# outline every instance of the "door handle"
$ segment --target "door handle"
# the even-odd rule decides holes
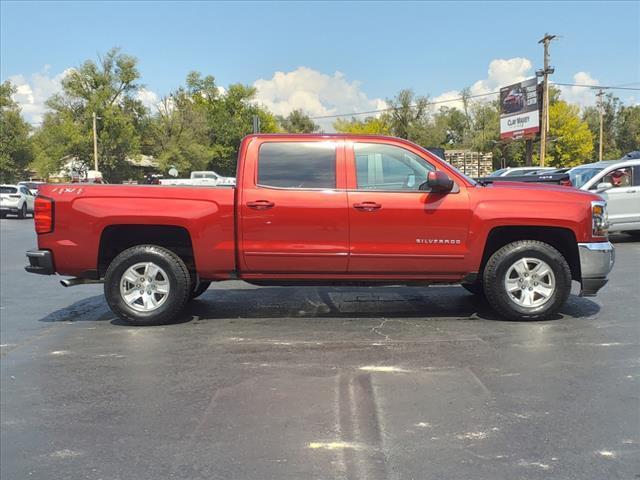
[[[355,208],[362,211],[374,211],[379,209],[382,208],[382,205],[375,202],[364,202],[360,203],[356,203],[352,206]]]
[[[246,206],[253,209],[262,210],[263,210],[271,208],[275,206],[275,203],[267,200],[258,200],[257,201],[253,201],[247,202]]]

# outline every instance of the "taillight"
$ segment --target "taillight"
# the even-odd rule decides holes
[[[54,204],[53,200],[46,197],[39,196],[35,198],[34,205],[34,219],[35,229],[37,234],[45,234],[53,231],[54,223]]]

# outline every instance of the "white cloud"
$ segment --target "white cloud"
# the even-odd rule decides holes
[[[476,81],[470,86],[471,95],[478,95],[498,91],[501,87],[519,82],[534,76],[532,62],[526,58],[517,57],[509,59],[497,59],[490,61],[487,78]],[[561,93],[561,98],[567,102],[577,104],[582,108],[596,104],[596,90],[582,87],[575,87],[559,86]],[[577,84],[598,86],[600,82],[588,73],[580,71],[573,76],[573,83]],[[460,97],[460,91],[454,90],[449,90],[433,98],[434,102],[454,100]],[[462,102],[458,100],[442,104],[447,106],[462,109]],[[496,99],[492,95],[486,99]],[[632,100],[625,103],[633,104]],[[443,105],[436,105],[437,109]]]
[[[495,59],[490,62],[487,74],[487,78],[476,81],[470,87],[470,91],[471,95],[480,95],[496,91],[504,86],[519,82],[533,76],[532,67],[532,63],[528,58],[516,57],[509,59]],[[457,90],[449,90],[433,98],[433,102],[441,102],[450,100],[454,100],[460,97],[461,92]],[[457,100],[438,105],[436,105],[436,109],[445,106],[461,109],[463,108],[461,101]],[[496,99],[492,96],[488,96],[487,99]]]
[[[157,109],[160,107],[161,101],[158,95],[154,92],[143,87],[139,89],[136,95],[136,99],[140,101],[152,114],[156,113]]]
[[[370,98],[362,91],[360,81],[349,81],[341,72],[336,72],[332,75],[325,74],[307,67],[299,67],[291,72],[276,72],[271,79],[259,79],[253,84],[257,89],[256,100],[278,115],[286,115],[296,109],[301,109],[311,116],[321,116],[341,113],[360,112],[386,108],[386,102],[379,98]],[[333,131],[332,124],[335,119],[316,120],[324,131]]]
[[[50,74],[50,66],[46,65],[41,72],[34,73],[28,77],[22,74],[10,76],[7,78],[16,88],[16,92],[12,97],[20,106],[24,117],[27,122],[34,124],[38,124],[42,122],[45,113],[47,109],[46,102],[51,96],[61,91],[61,80],[74,69],[69,68],[57,74]],[[160,102],[159,96],[154,92],[145,88],[141,88],[135,97],[154,113]]]
[[[28,122],[36,124],[41,122],[44,114],[47,108],[45,104],[46,100],[53,95],[61,90],[61,81],[72,69],[67,69],[60,73],[55,75],[49,75],[50,66],[46,65],[41,72],[35,73],[28,78],[23,75],[16,75],[8,77],[8,80],[16,87],[17,91],[12,97],[21,107],[23,116]]]
[[[487,78],[476,82],[471,86],[471,93],[474,95],[487,93],[495,91],[504,86],[522,81],[533,75],[532,71],[532,63],[528,58],[516,57],[509,59],[495,59],[491,61],[489,65]]]
[[[561,98],[570,103],[574,103],[580,105],[580,107],[591,106],[596,104],[596,90],[588,88],[573,86],[569,87],[565,86],[559,86],[561,93]],[[573,78],[575,84],[596,86],[600,84],[598,80],[592,77],[589,73],[581,71],[575,74]]]

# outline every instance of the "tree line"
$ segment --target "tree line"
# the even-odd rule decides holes
[[[261,132],[313,133],[321,129],[304,111],[295,110],[285,117],[275,115],[255,101],[256,89],[250,85],[234,84],[225,89],[218,87],[213,76],[194,72],[188,74],[185,84],[161,99],[153,111],[145,107],[139,97],[142,88],[137,59],[114,48],[96,60],[88,60],[62,78],[60,92],[49,99],[42,123],[34,128],[23,119],[18,105],[11,99],[16,89],[8,80],[0,86],[0,182],[5,183],[23,179],[31,172],[44,179],[61,169],[66,159],[73,158],[90,168],[93,163],[93,113],[97,115],[99,167],[105,178],[114,184],[141,174],[125,160],[139,154],[150,155],[157,159],[160,172],[167,172],[172,166],[185,175],[191,171],[211,169],[227,175],[234,175],[237,151],[242,138],[252,132],[254,116],[259,117]],[[390,108],[376,116],[336,120],[333,125],[337,132],[392,135],[411,140],[425,147],[460,148],[493,153],[495,165],[517,166],[524,164],[524,141],[502,142],[499,138],[499,101],[471,101],[469,89],[462,90],[462,109],[443,106],[435,110],[428,97],[418,96],[408,88],[387,100]],[[552,88],[550,100],[550,143],[548,149],[549,164],[555,166],[572,166],[595,160],[598,151],[599,131],[599,113],[596,107],[579,108],[562,100],[560,91]],[[626,106],[612,93],[604,98],[604,157],[617,159],[626,152],[640,149],[640,106]]]

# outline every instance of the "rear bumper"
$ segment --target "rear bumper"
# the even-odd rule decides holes
[[[17,206],[13,206],[3,205],[4,206],[0,206],[0,213],[17,213],[19,212],[19,208]]]
[[[51,275],[55,273],[52,254],[49,250],[34,250],[32,251],[27,251],[26,254],[30,264],[24,268],[27,272],[46,275]]]
[[[597,243],[579,243],[578,246],[580,259],[581,273],[581,281],[582,287],[581,292],[581,296],[594,296],[608,281],[607,277],[613,267],[615,260],[615,250],[613,246],[610,242],[599,242]]]

